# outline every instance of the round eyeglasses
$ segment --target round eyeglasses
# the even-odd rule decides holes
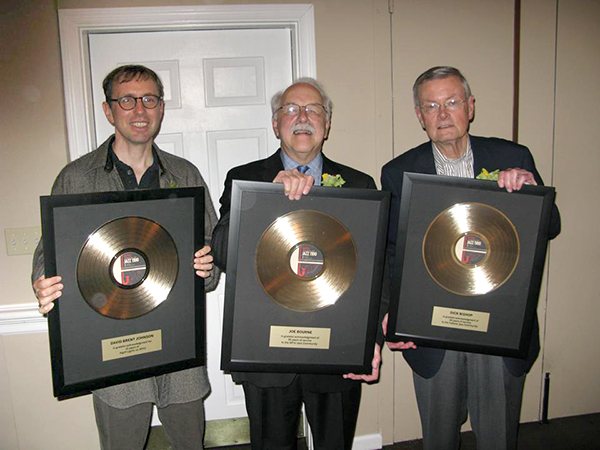
[[[288,103],[275,110],[274,115],[275,115],[281,110],[284,115],[292,117],[299,115],[302,110],[310,117],[321,117],[327,115],[327,111],[326,107],[318,103],[314,103],[302,106],[294,103]]]
[[[111,98],[110,101],[117,102],[123,110],[133,110],[136,106],[139,99],[145,109],[155,109],[163,98],[151,94],[140,97],[126,96],[114,99]]]
[[[429,114],[440,113],[442,106],[448,111],[454,112],[459,110],[466,101],[466,100],[449,99],[442,104],[435,102],[430,102],[419,106],[419,107],[423,113],[429,115]]]

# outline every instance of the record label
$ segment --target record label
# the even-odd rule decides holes
[[[455,255],[460,262],[466,265],[474,265],[479,263],[484,260],[484,259],[487,254],[487,247],[484,238],[475,233],[466,233],[458,239],[455,248]]]
[[[145,279],[148,272],[146,259],[140,250],[127,249],[122,251],[117,254],[111,263],[111,268],[110,272],[112,276],[112,281],[119,287],[126,289],[134,288],[140,284]]]
[[[317,247],[309,243],[304,243],[294,247],[291,253],[290,260],[290,266],[295,275],[301,278],[307,279],[316,277],[323,271],[323,254]]]

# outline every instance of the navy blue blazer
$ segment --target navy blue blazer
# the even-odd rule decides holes
[[[276,153],[265,159],[252,162],[248,164],[231,169],[226,176],[224,191],[220,199],[220,219],[213,233],[212,243],[214,262],[220,268],[226,272],[232,182],[234,179],[250,181],[257,181],[272,182],[278,172],[284,169],[279,149]],[[349,389],[356,383],[361,382],[342,378],[342,375],[316,374],[305,374],[302,378],[302,382],[306,389],[313,392],[337,392]],[[343,187],[376,189],[376,185],[372,177],[359,171],[335,162],[323,155],[323,173],[340,174],[346,181]],[[237,383],[247,381],[261,388],[287,386],[293,381],[297,374],[293,373],[239,372],[233,372],[232,377]]]
[[[392,193],[387,255],[392,277],[394,263],[403,177],[404,172],[411,172],[427,174],[436,174],[431,140],[402,154],[386,164],[382,169],[381,180],[383,189]],[[527,147],[502,139],[470,136],[474,160],[474,173],[479,174],[483,168],[490,170],[514,168],[521,168],[531,172],[539,186],[544,184],[535,166],[534,160]],[[420,347],[415,350],[403,350],[403,356],[414,371],[424,378],[430,378],[437,373],[442,363],[445,353],[444,349]],[[519,376],[529,371],[539,353],[539,329],[537,316],[532,331],[532,338],[527,357],[523,359],[503,357],[507,369],[514,375]],[[555,204],[552,211],[548,238],[552,239],[558,235],[561,227],[558,209]],[[387,310],[389,299],[384,296],[382,300],[382,310]]]

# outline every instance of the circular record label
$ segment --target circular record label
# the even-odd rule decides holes
[[[304,243],[294,246],[290,254],[289,263],[294,274],[299,277],[305,279],[313,279],[320,275],[323,269],[323,253],[315,246],[308,243]]]
[[[141,251],[133,249],[129,249],[118,252],[111,263],[110,272],[112,281],[118,286],[125,289],[129,289],[139,286],[145,279],[148,272],[147,261],[144,255]]]
[[[475,233],[466,233],[460,237],[456,243],[455,248],[455,255],[462,264],[469,265],[475,265],[484,260],[488,252],[487,245],[482,237]]]

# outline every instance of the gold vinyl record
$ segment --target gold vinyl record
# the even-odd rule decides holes
[[[77,279],[80,291],[86,302],[99,313],[107,317],[118,319],[129,319],[141,316],[151,311],[165,300],[173,287],[178,273],[178,256],[175,244],[169,233],[156,222],[140,217],[125,217],[105,223],[91,234],[83,246],[77,262]]]
[[[481,203],[458,203],[442,212],[431,222],[424,236],[422,251],[423,260],[430,275],[442,288],[459,295],[470,296],[487,294],[503,285],[511,276],[519,260],[520,244],[516,229],[507,216],[497,209]]]
[[[343,224],[328,214],[311,210],[301,210],[288,213],[276,219],[264,232],[257,245],[256,258],[256,269],[261,284],[267,294],[277,303],[289,309],[300,312],[310,312],[319,310],[335,304],[351,285],[356,272],[357,256],[355,243],[350,233]]]

